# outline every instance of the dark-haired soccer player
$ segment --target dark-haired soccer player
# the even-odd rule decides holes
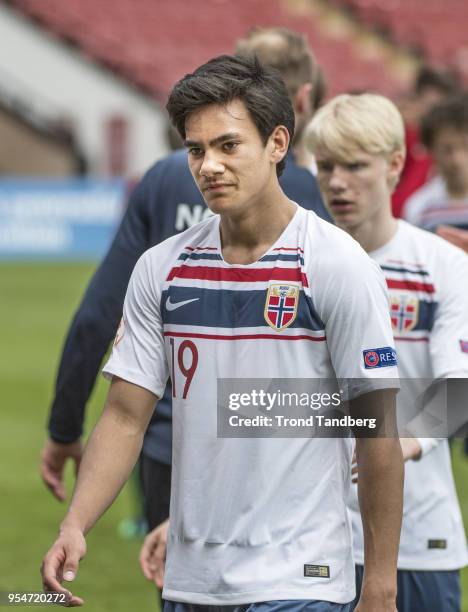
[[[272,378],[349,379],[347,394],[353,411],[364,402],[385,415],[391,430],[389,437],[357,439],[357,452],[366,546],[366,570],[358,612],[395,612],[396,562],[401,516],[403,463],[394,421],[396,364],[384,282],[379,270],[350,236],[288,199],[277,182],[294,132],[294,111],[279,73],[251,58],[217,57],[177,83],[169,98],[167,110],[187,146],[190,171],[214,216],[144,253],[135,267],[126,296],[122,323],[104,373],[113,380],[104,410],[87,446],[71,505],[56,542],[45,557],[42,570],[45,589],[64,591],[59,580],[72,578],[85,551],[85,535],[112,502],[136,461],[153,407],[171,375],[173,402],[173,464],[169,538],[164,590],[165,610],[205,610],[211,606],[256,610],[348,611],[354,595],[354,569],[345,497],[349,486],[352,445],[350,438],[217,438],[217,380],[225,378]],[[73,595],[72,604],[82,603]]]
[[[406,220],[424,229],[434,231],[442,225],[468,230],[468,95],[464,94],[449,98],[434,107],[423,119],[421,127],[421,135],[423,143],[428,149],[435,162],[438,174],[429,182],[411,196],[406,203],[403,213]]]
[[[128,208],[111,248],[93,277],[70,327],[61,358],[48,426],[49,434],[41,455],[41,471],[44,482],[58,499],[65,500],[63,475],[65,462],[70,458],[78,465],[81,459],[83,426],[86,404],[95,381],[101,362],[116,331],[121,315],[125,292],[134,264],[145,250],[203,220],[210,213],[190,173],[185,151],[178,151],[157,162],[145,175],[132,194]],[[304,36],[285,28],[254,28],[238,42],[236,53],[246,56],[257,55],[262,62],[278,69],[284,80],[293,105],[295,120],[294,140],[287,155],[286,166],[280,178],[280,184],[287,196],[325,219],[330,219],[321,199],[315,179],[310,169],[312,161],[303,144],[303,130],[320,102],[320,70]],[[145,497],[145,512],[149,527],[153,528],[169,515],[171,460],[171,391],[168,385],[149,426],[142,449],[141,472]]]
[[[425,229],[431,230],[468,253],[468,94],[461,94],[449,98],[437,105],[423,118],[421,132],[423,142],[434,158],[438,174],[409,198],[403,211],[403,216],[412,223]]]
[[[403,166],[405,153],[403,121],[394,104],[382,96],[365,94],[358,96],[343,95],[332,100],[319,111],[308,129],[309,141],[317,159],[319,183],[327,205],[337,225],[350,233],[382,268],[390,292],[390,313],[398,355],[400,377],[421,381],[468,377],[468,268],[468,259],[463,252],[436,236],[394,218],[391,211],[391,195]],[[404,512],[398,562],[398,586],[397,607],[399,612],[460,612],[459,569],[467,564],[468,558],[463,523],[453,480],[447,439],[427,438],[415,420],[409,430],[412,436],[401,439],[405,464]],[[365,558],[365,541],[355,489],[350,504],[353,526],[358,588],[362,581]],[[414,408],[400,403],[401,417]]]

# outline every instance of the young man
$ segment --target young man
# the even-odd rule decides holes
[[[351,234],[381,267],[389,287],[392,325],[399,359],[399,373],[402,378],[428,379],[468,377],[468,353],[465,340],[468,336],[468,260],[463,252],[438,237],[395,219],[391,212],[391,195],[404,162],[404,131],[401,116],[393,103],[379,95],[364,94],[359,96],[346,95],[335,98],[320,110],[308,128],[308,141],[317,158],[319,183],[326,203],[337,225]],[[459,569],[467,563],[466,540],[452,474],[447,440],[414,437],[402,439],[403,456],[406,460],[404,514],[398,562],[398,586],[397,607],[399,612],[457,612],[460,608]],[[355,491],[350,503],[353,526],[358,590],[362,581],[364,549],[361,521]],[[399,404],[399,411],[409,408]]]
[[[359,612],[395,612],[396,562],[401,515],[403,464],[394,422],[395,362],[384,282],[379,270],[348,235],[287,199],[278,182],[294,129],[294,114],[288,94],[278,72],[262,66],[257,60],[220,56],[180,80],[169,97],[168,112],[187,146],[190,171],[214,216],[144,253],[135,267],[125,301],[123,319],[105,373],[113,379],[104,412],[91,437],[82,462],[73,499],[59,537],[43,561],[44,588],[64,591],[58,579],[73,579],[85,550],[85,535],[115,497],[136,460],[153,407],[171,375],[173,403],[173,465],[169,539],[164,590],[165,610],[204,610],[210,606],[259,610],[347,611],[354,596],[354,571],[345,499],[350,477],[351,442],[350,438],[217,438],[217,383],[218,379],[275,378],[347,379],[352,412],[366,405],[373,414],[381,412],[390,427],[390,437],[357,440],[357,458],[362,471],[360,490],[366,537],[366,571]],[[272,296],[278,299],[278,319],[266,312],[275,308]],[[373,355],[387,355],[378,369]],[[287,318],[279,310],[288,308]]]
[[[460,230],[468,230],[468,95],[464,94],[450,98],[436,106],[425,116],[422,122],[421,133],[423,142],[429,151],[435,162],[438,175],[411,196],[406,203],[403,213],[404,218],[413,224],[428,230],[435,231],[441,226],[451,226]]]
[[[188,169],[186,152],[179,151],[156,163],[147,173],[132,193],[128,208],[111,248],[93,277],[70,327],[59,365],[56,386],[48,423],[49,435],[41,455],[41,472],[44,482],[58,499],[65,500],[63,475],[65,462],[70,458],[78,467],[82,454],[82,437],[86,403],[91,393],[101,362],[115,334],[121,315],[125,292],[134,264],[145,250],[203,220],[210,213]],[[239,41],[236,52],[246,56],[257,54],[261,61],[278,69],[286,83],[293,105],[296,126],[294,140],[287,156],[286,167],[280,178],[281,187],[289,198],[326,219],[331,219],[322,202],[315,179],[309,169],[311,154],[305,155],[302,138],[304,127],[311,117],[318,102],[319,68],[304,36],[285,28],[255,28]],[[168,385],[151,420],[144,442],[140,466],[145,497],[145,514],[150,530],[169,516],[171,465],[171,391]]]
[[[392,195],[392,208],[394,216],[398,218],[402,216],[402,210],[406,201],[415,191],[424,185],[430,176],[433,164],[432,158],[424,149],[421,143],[420,124],[423,117],[430,109],[451,95],[455,94],[460,89],[458,81],[452,72],[428,66],[423,66],[416,75],[413,89],[406,98],[400,101],[400,106],[405,123],[406,159],[399,181]]]

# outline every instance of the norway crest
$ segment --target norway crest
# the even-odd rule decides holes
[[[269,287],[266,298],[264,314],[265,319],[269,326],[279,332],[293,323],[297,315],[297,310],[299,299],[299,289],[296,285],[274,284]]]
[[[419,307],[419,302],[417,298],[403,295],[391,295],[390,300],[390,311],[393,331],[401,333],[411,331],[416,325],[418,321]]]

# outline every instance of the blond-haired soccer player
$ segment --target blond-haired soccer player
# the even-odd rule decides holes
[[[394,218],[391,212],[391,195],[403,166],[405,155],[403,122],[394,104],[381,95],[339,95],[319,111],[308,128],[307,141],[317,159],[319,184],[326,203],[338,226],[350,233],[382,268],[389,289],[391,318],[399,361],[399,371],[402,378],[430,379],[468,376],[468,260],[462,251],[434,235]],[[419,438],[416,430],[414,436],[402,440],[403,455],[406,460],[404,510],[398,564],[398,586],[397,607],[400,612],[454,612],[460,609],[459,569],[468,563],[465,535],[453,480],[447,440]],[[355,490],[349,502],[353,525],[357,584],[358,590],[363,574],[364,551],[361,519]]]

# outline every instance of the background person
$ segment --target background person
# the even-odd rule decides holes
[[[464,253],[440,238],[393,217],[391,210],[391,195],[404,162],[404,131],[400,114],[392,102],[381,96],[365,94],[358,96],[338,96],[317,112],[308,132],[309,142],[317,158],[319,183],[326,203],[338,226],[350,233],[380,266],[386,278],[390,296],[390,312],[401,378],[421,379],[468,378],[468,351],[463,350],[462,340],[468,335],[468,259]],[[401,442],[405,461],[405,487],[403,520],[398,561],[398,584],[397,609],[401,612],[459,612],[460,606],[459,569],[467,564],[468,559],[464,528],[453,479],[447,439],[424,438],[424,432],[412,431]],[[358,592],[363,578],[364,543],[357,496],[354,489],[350,502],[354,539]],[[399,409],[404,412],[410,408],[399,403]]]
[[[468,94],[463,94],[451,98],[434,107],[423,119],[421,130],[422,140],[434,159],[438,175],[411,196],[404,209],[404,216],[410,223],[434,232],[441,226],[449,226],[463,230],[468,230]]]
[[[436,105],[459,91],[459,82],[454,73],[447,70],[428,66],[422,66],[415,76],[413,89],[408,96],[399,101],[399,105],[404,119],[405,131],[406,156],[404,166],[398,183],[392,195],[392,209],[395,217],[401,217],[404,206],[409,197],[430,179],[433,169],[433,161],[430,154],[421,141],[420,126],[422,118]]]

